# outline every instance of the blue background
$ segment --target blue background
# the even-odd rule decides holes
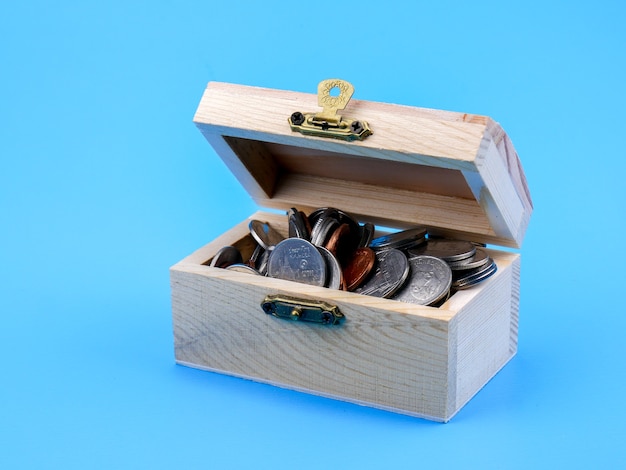
[[[0,8],[0,468],[390,468],[551,468],[617,467],[626,465],[624,247],[625,219],[626,10],[622,1],[435,2],[153,2],[4,2]],[[214,80],[308,92],[329,76],[343,78],[356,85],[356,98],[490,115],[510,134],[523,163],[536,208],[522,250],[522,293],[518,355],[449,424],[442,425],[174,365],[168,267],[251,214],[257,208],[190,122],[207,81]]]

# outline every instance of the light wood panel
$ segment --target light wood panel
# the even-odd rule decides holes
[[[456,293],[440,308],[421,306],[209,267],[205,264],[225,245],[246,246],[248,218],[171,268],[172,301],[176,360],[181,364],[241,377],[292,389],[440,421],[447,421],[511,358],[517,341],[517,304],[512,292],[518,291],[519,273],[518,254],[490,250],[500,269],[492,278],[472,289]],[[337,327],[306,324],[274,318],[261,311],[261,303],[267,294],[283,294],[311,300],[324,300],[338,306],[347,320]],[[286,216],[259,212],[250,217],[267,221],[284,234],[287,229]]]
[[[514,247],[521,245],[532,207],[521,165],[509,139],[498,124],[486,117],[363,101],[352,101],[344,113],[369,121],[375,133],[362,142],[345,142],[326,138],[305,136],[292,132],[287,124],[287,117],[295,110],[316,110],[317,95],[216,83],[210,83],[193,120],[234,174],[257,202],[265,207],[284,208],[309,199],[310,184],[300,186],[296,181],[314,182],[316,193],[310,196],[309,205],[315,208],[316,198],[348,211],[385,221],[393,226],[419,223],[446,231],[458,231],[473,234],[472,240]],[[372,194],[371,187],[391,197],[382,205],[377,203],[378,215],[360,209],[359,202]],[[449,217],[463,200],[473,200],[475,206]],[[365,191],[342,199],[342,186]],[[427,217],[439,213],[442,217]],[[288,188],[288,193],[277,191]]]

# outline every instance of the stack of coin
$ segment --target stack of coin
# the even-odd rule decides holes
[[[315,210],[308,216],[294,207],[287,212],[289,237],[285,238],[267,223],[255,220],[249,223],[250,232],[257,245],[249,259],[245,263],[237,249],[231,246],[222,248],[211,261],[211,266],[298,282],[318,286],[353,291],[360,294],[392,299],[422,305],[441,306],[455,290],[466,289],[486,279],[497,271],[495,263],[485,251],[470,242],[429,237],[425,228],[417,227],[374,238],[375,226],[370,223],[361,224],[343,210],[327,207]]]
[[[437,257],[445,261],[452,271],[452,280],[451,287],[455,290],[459,290],[466,289],[486,279],[496,272],[497,267],[493,259],[483,249],[478,247],[473,243],[465,241],[445,239],[429,239],[425,245],[408,250],[408,256],[411,257],[423,255],[428,255]]]

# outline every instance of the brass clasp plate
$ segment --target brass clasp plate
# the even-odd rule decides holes
[[[338,307],[323,301],[314,301],[302,299],[281,295],[267,295],[261,304],[263,311],[276,317],[285,319],[332,325],[338,324],[346,317],[339,311]]]
[[[287,119],[292,130],[307,135],[335,138],[349,141],[362,140],[373,133],[367,122],[338,115],[337,111],[344,109],[350,100],[354,92],[354,86],[346,81],[338,79],[327,79],[318,84],[318,105],[324,109],[319,113],[304,113],[296,111]]]

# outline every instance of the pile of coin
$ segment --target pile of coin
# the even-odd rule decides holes
[[[308,215],[292,207],[287,213],[289,237],[285,238],[267,223],[253,219],[249,224],[250,233],[257,245],[247,262],[235,247],[227,246],[221,249],[210,262],[210,266],[293,281],[323,287],[352,291],[357,293],[422,305],[441,306],[455,290],[467,289],[488,278],[496,272],[496,264],[486,251],[473,242],[436,238],[428,235],[426,229],[418,227],[374,238],[375,228],[371,223],[361,224],[348,214],[336,208],[320,208]]]

